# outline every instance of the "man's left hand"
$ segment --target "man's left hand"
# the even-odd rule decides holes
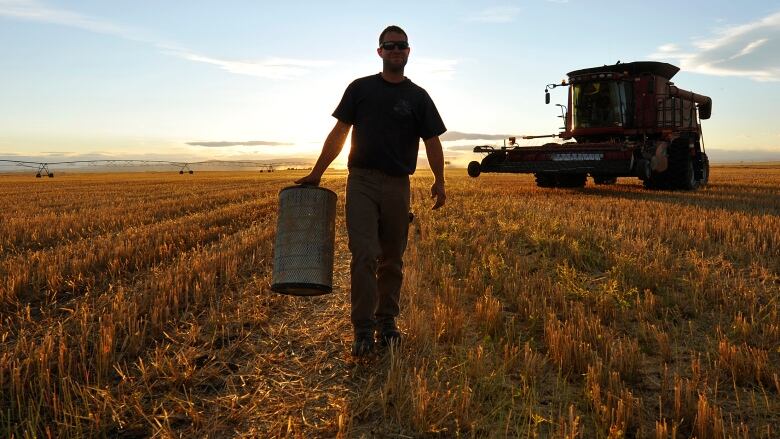
[[[444,206],[446,199],[445,189],[443,181],[436,181],[431,187],[431,198],[436,200],[436,201],[432,208],[433,210],[438,209],[443,206]]]

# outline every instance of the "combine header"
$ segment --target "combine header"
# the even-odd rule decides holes
[[[540,136],[523,136],[524,139],[558,137],[566,142],[529,147],[518,146],[512,137],[504,147],[476,146],[473,151],[487,154],[481,162],[473,161],[468,165],[468,175],[477,177],[482,173],[533,173],[538,187],[583,187],[589,174],[596,184],[614,184],[618,177],[633,176],[643,180],[645,187],[692,190],[707,183],[709,174],[709,161],[704,151],[700,120],[710,118],[712,102],[709,97],[678,88],[670,80],[680,69],[674,65],[658,62],[633,62],[578,70],[568,73],[568,81],[548,85],[545,90],[545,102],[550,102],[549,90],[562,86],[569,86],[568,107],[562,106],[565,126],[559,134]]]

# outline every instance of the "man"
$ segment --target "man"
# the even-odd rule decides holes
[[[436,199],[433,210],[445,205],[444,160],[439,137],[446,129],[428,93],[403,75],[410,51],[407,34],[399,26],[389,26],[380,34],[377,52],[383,61],[382,73],[357,79],[349,85],[333,115],[338,120],[325,142],[321,153],[310,174],[295,183],[318,185],[325,170],[341,151],[349,131],[353,129],[348,165],[349,169],[346,194],[346,219],[351,256],[351,318],[355,337],[352,349],[353,356],[365,356],[373,350],[375,329],[381,346],[400,342],[400,333],[396,325],[402,279],[403,256],[407,241],[410,196],[409,177],[415,171],[420,137],[424,140],[428,160],[435,177],[430,196]]]

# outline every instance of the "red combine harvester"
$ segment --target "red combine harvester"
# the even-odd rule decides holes
[[[522,136],[526,139],[557,137],[567,141],[563,143],[548,143],[541,146],[521,147],[510,137],[508,146],[497,148],[490,146],[476,146],[473,152],[488,153],[481,162],[473,161],[468,165],[468,175],[477,177],[482,173],[533,173],[538,187],[583,187],[589,174],[596,184],[614,184],[618,177],[633,176],[642,180],[647,188],[692,190],[707,183],[709,174],[709,161],[704,151],[700,120],[710,118],[712,101],[709,97],[679,88],[669,81],[680,69],[674,65],[658,62],[633,62],[578,70],[568,73],[568,81],[548,85],[545,90],[545,102],[550,103],[549,89],[569,85],[568,108],[561,105],[565,126],[558,135]]]

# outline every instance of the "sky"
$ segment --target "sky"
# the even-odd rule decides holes
[[[780,0],[641,1],[637,0],[418,1],[182,1],[117,0],[111,1],[0,0],[0,158],[27,157],[44,158],[239,159],[316,158],[335,120],[331,115],[347,86],[354,79],[380,72],[382,63],[376,52],[380,30],[393,23],[406,30],[412,48],[405,75],[429,92],[449,130],[442,138],[447,159],[458,165],[481,156],[470,151],[477,144],[500,145],[504,136],[554,134],[561,125],[560,110],[554,103],[566,103],[566,87],[553,90],[551,105],[544,105],[544,85],[563,80],[569,71],[600,65],[643,60],[667,61],[683,69],[674,78],[675,85],[713,98],[712,118],[702,122],[706,148],[714,161],[780,160],[780,125],[774,116],[780,99]],[[334,165],[344,165],[349,144]]]

